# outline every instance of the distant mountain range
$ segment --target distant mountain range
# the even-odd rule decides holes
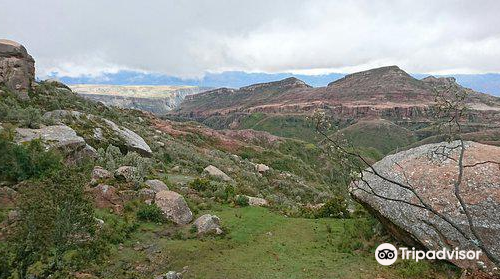
[[[294,77],[299,79],[314,87],[326,86],[330,82],[337,80],[345,76],[345,74],[337,73],[333,73],[322,75],[303,75],[287,73],[276,73],[272,74],[264,73],[250,73],[238,71],[231,71],[220,73],[207,73],[202,79],[186,79],[160,74],[131,71],[120,71],[116,73],[109,73],[96,77],[86,76],[78,77],[52,76],[67,84],[99,84],[122,85],[161,85],[184,86],[213,87],[212,88],[224,87],[237,88],[252,84],[269,82],[284,79],[290,77]],[[500,96],[500,74],[458,74],[456,75],[446,75],[455,77],[459,84],[479,92],[488,93],[493,95]],[[428,74],[410,74],[419,79],[429,76]],[[439,78],[444,76],[437,75]]]
[[[357,139],[359,130],[385,130],[396,135],[410,135],[399,139],[396,145],[384,146],[384,142],[390,142],[378,133],[370,139],[384,139],[377,145],[367,145],[378,150],[392,150],[396,147],[402,147],[415,140],[441,140],[441,138],[427,139],[440,133],[432,125],[436,114],[434,109],[436,92],[446,94],[448,88],[466,91],[467,95],[465,101],[470,109],[467,116],[469,120],[468,127],[462,126],[464,132],[473,133],[467,135],[470,139],[491,144],[499,144],[498,135],[500,128],[500,98],[463,88],[457,84],[455,78],[431,77],[417,79],[396,66],[388,66],[347,75],[322,87],[313,87],[299,79],[291,77],[277,81],[256,84],[235,89],[229,88],[222,88],[186,96],[180,106],[169,113],[167,117],[179,120],[194,120],[216,129],[251,129],[265,131],[278,136],[293,137],[308,141],[314,141],[314,128],[308,118],[315,110],[320,109],[341,128],[346,128],[357,122],[361,124],[348,131]]]

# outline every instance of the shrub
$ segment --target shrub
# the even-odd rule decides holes
[[[246,196],[242,195],[238,195],[235,200],[235,204],[242,207],[250,205],[249,204],[249,198]]]
[[[189,187],[198,191],[199,192],[201,192],[211,189],[210,180],[202,178],[197,178],[195,179],[189,183]]]
[[[1,137],[0,138],[0,160],[0,180],[4,180],[13,182],[17,182],[31,178],[38,178],[49,175],[54,170],[61,168],[61,157],[56,151],[46,151],[39,140],[34,140],[25,145],[17,145]]]
[[[164,221],[163,214],[162,210],[155,204],[154,204],[149,205],[145,204],[140,206],[137,212],[137,217],[139,220],[153,222],[159,223]]]
[[[343,196],[339,195],[335,195],[335,196],[323,205],[317,214],[317,217],[341,218],[349,218],[349,212],[347,208],[347,202]]]
[[[18,205],[21,219],[17,223],[8,239],[10,251],[4,251],[10,255],[9,274],[16,274],[21,278],[25,278],[29,270],[37,270],[43,273],[43,277],[49,277],[73,264],[66,260],[66,254],[75,252],[75,257],[87,258],[86,261],[99,258],[100,250],[93,245],[96,238],[96,223],[93,216],[94,211],[91,202],[84,194],[83,185],[87,178],[82,175],[82,170],[66,168],[54,172],[51,176],[35,181],[31,181],[29,185],[22,186],[19,191]]]

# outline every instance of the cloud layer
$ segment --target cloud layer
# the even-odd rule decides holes
[[[395,64],[410,72],[443,73],[471,73],[500,72],[500,18],[497,13],[500,9],[500,1],[388,1],[268,0],[237,1],[225,0],[188,1],[166,0],[138,1],[106,0],[77,0],[17,1],[18,9],[11,8],[12,1],[0,0],[0,36],[18,41],[24,44],[36,59],[38,75],[43,76],[53,72],[68,76],[90,75],[94,76],[126,69],[160,73],[184,77],[197,77],[206,72],[218,72],[230,70],[304,73],[351,72],[384,65]]]

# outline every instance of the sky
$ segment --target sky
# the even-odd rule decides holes
[[[215,73],[230,71],[263,72],[269,73],[286,72],[301,74],[348,73],[386,65],[397,65],[411,73],[451,74],[500,73],[500,1],[424,1],[387,1],[355,0],[349,1],[309,0],[205,0],[178,1],[168,0],[130,1],[120,0],[49,0],[39,1],[17,0],[15,4],[9,0],[0,0],[0,37],[21,42],[36,59],[37,76],[98,76],[123,70],[160,73],[185,78],[199,78],[208,72]]]

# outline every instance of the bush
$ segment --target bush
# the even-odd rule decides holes
[[[317,214],[317,217],[341,218],[349,218],[350,214],[347,208],[347,202],[343,196],[339,195],[335,195],[335,196],[323,205]]]
[[[202,192],[211,189],[210,180],[202,178],[197,178],[195,179],[189,183],[189,187],[198,191],[198,192]]]
[[[242,195],[238,195],[235,200],[235,204],[239,206],[244,207],[249,205],[249,198],[246,196]]]
[[[31,178],[40,178],[48,175],[53,171],[61,168],[61,157],[56,151],[46,151],[42,144],[39,140],[34,140],[25,145],[18,145],[8,141],[2,137],[0,137],[0,159],[0,180],[4,180],[13,182],[17,182]]]
[[[12,234],[8,236],[9,250],[1,252],[9,254],[8,273],[12,275],[16,274],[19,278],[26,278],[29,270],[37,270],[36,273],[42,272],[41,277],[48,277],[75,264],[68,262],[66,256],[70,253],[75,254],[71,259],[80,258],[82,262],[99,259],[101,250],[94,245],[96,241],[96,221],[94,220],[92,203],[84,194],[84,182],[88,180],[81,169],[64,168],[55,172],[51,176],[36,181],[32,181],[20,188],[18,201],[20,220],[13,229]]]
[[[140,206],[137,212],[137,217],[139,220],[151,222],[160,223],[164,221],[163,214],[162,210],[155,204],[154,204],[149,205],[145,204]]]

